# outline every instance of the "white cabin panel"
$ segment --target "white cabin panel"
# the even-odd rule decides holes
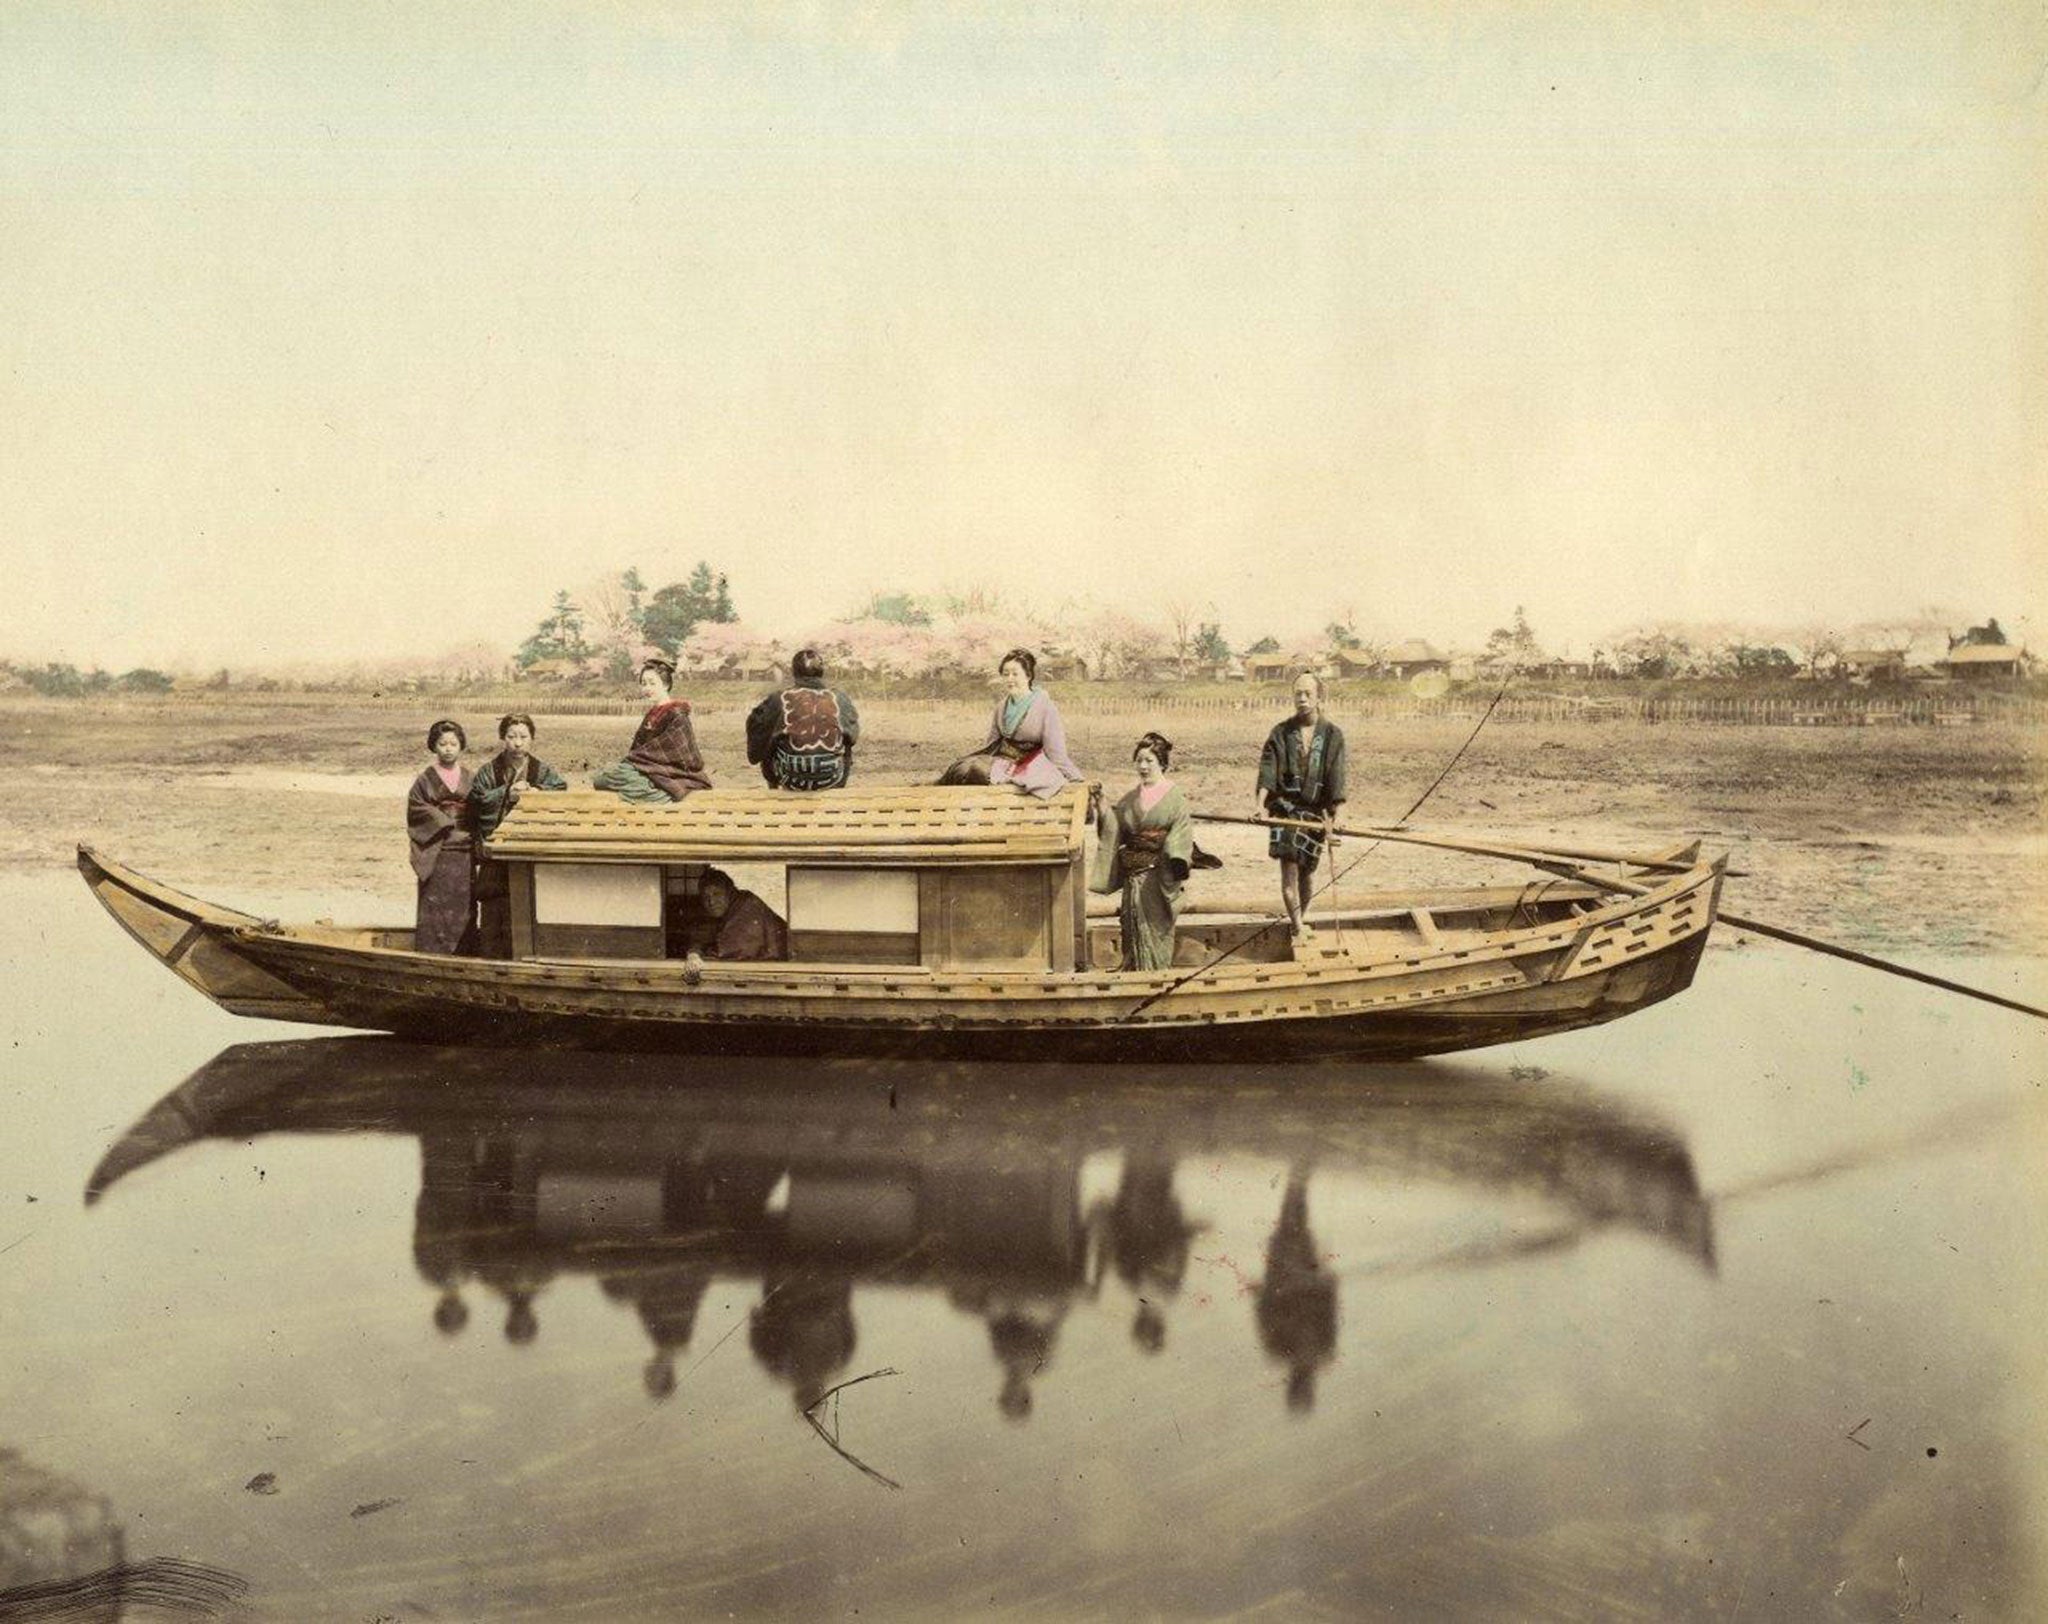
[[[659,930],[662,923],[662,889],[660,865],[534,863],[533,868],[535,916],[536,924],[649,927]]]
[[[919,884],[916,870],[845,870],[791,866],[788,873],[788,924],[793,931],[857,932],[915,936],[919,928]]]

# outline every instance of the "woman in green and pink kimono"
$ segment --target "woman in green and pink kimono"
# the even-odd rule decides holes
[[[1098,823],[1098,843],[1091,871],[1090,889],[1099,893],[1121,891],[1122,969],[1167,970],[1174,962],[1174,931],[1184,883],[1196,857],[1189,806],[1183,793],[1166,775],[1173,745],[1154,731],[1137,741],[1132,758],[1139,783],[1119,801],[1101,812]]]

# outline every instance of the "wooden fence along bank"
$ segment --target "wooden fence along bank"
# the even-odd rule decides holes
[[[1492,723],[1616,723],[1769,727],[2040,725],[2048,722],[2048,700],[2027,696],[1949,691],[1895,697],[1870,693],[1800,697],[1507,694],[1493,714]],[[525,711],[552,716],[639,716],[645,703],[633,696],[563,690],[551,684],[532,684],[471,691],[288,692],[233,688],[111,700],[122,704],[315,706],[337,704],[379,710]],[[1209,714],[1271,718],[1286,712],[1286,691],[1268,685],[1229,695],[1189,694],[1131,684],[1100,689],[1075,682],[1056,688],[1059,707],[1066,716]],[[1476,720],[1493,698],[1475,688],[1434,699],[1395,694],[1349,694],[1333,683],[1328,708],[1338,720]],[[677,685],[702,711],[744,710],[769,686],[722,680],[691,682],[685,676]],[[987,705],[987,695],[976,691],[947,695],[864,687],[851,678],[847,685],[866,705]],[[55,704],[110,702],[106,700],[62,700]]]

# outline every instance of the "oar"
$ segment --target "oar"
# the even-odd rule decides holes
[[[1561,858],[1584,858],[1599,861],[1614,861],[1645,868],[1682,870],[1684,866],[1661,859],[1614,852],[1524,847],[1431,835],[1390,827],[1330,826],[1328,833],[1343,837],[1402,843],[1546,866]],[[1196,813],[1190,815],[1197,821],[1284,828],[1323,832],[1326,826],[1319,821]]]
[[[1566,854],[1480,842],[1457,841],[1388,829],[1352,829],[1332,827],[1333,834],[1406,843],[1520,862],[1615,893],[1640,897],[1652,888],[1639,883],[1589,872],[1566,858]],[[1723,910],[1717,916],[1730,926],[1998,1006],[2048,1021],[2048,1009],[2043,1009],[1877,957]],[[1195,819],[1205,821],[1322,830],[1323,824],[1304,820],[1251,818],[1197,813]],[[1610,859],[1647,867],[1664,866],[1625,856]]]

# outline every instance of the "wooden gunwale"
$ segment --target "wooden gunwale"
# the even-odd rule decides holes
[[[996,1026],[1125,1024],[1130,1006],[1180,981],[1186,972],[934,972],[918,967],[861,967],[705,964],[694,984],[678,961],[471,960],[422,955],[403,949],[346,946],[244,927],[231,932],[238,948],[281,975],[297,965],[374,989],[490,1004],[494,993],[519,999],[600,994],[618,1018],[702,1022],[791,1017],[790,1005],[829,1000],[830,1008],[797,1017],[835,1024],[902,1024],[935,1017]],[[1323,961],[1227,963],[1175,991],[1127,1024],[1154,1026],[1256,1020],[1351,1011],[1547,984],[1610,968],[1553,964],[1538,978],[1520,964],[1546,955],[1579,959],[1604,930],[1661,919],[1718,883],[1718,865],[1702,867],[1650,892],[1565,921],[1515,930],[1463,945],[1388,951],[1368,960],[1338,953]],[[1710,907],[1654,945],[1665,949],[1711,924]],[[1421,984],[1451,974],[1462,978],[1439,988]]]

